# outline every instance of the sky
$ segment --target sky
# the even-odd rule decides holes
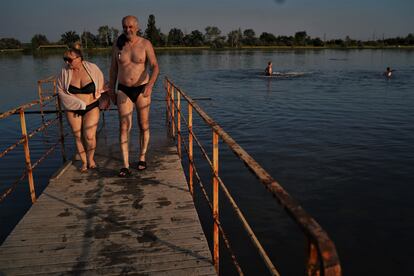
[[[163,33],[167,34],[171,28],[180,28],[185,34],[195,30],[203,32],[206,26],[217,26],[224,35],[233,30],[239,29],[253,29],[258,37],[263,32],[267,32],[277,35],[293,35],[299,31],[305,31],[312,37],[319,37],[323,39],[345,38],[347,35],[354,39],[368,40],[373,38],[377,39],[400,36],[404,37],[410,33],[414,33],[414,0],[249,0],[211,0],[205,1],[193,0],[40,0],[2,0],[0,6],[0,38],[12,37],[24,42],[29,42],[35,34],[44,34],[51,41],[57,41],[65,31],[76,31],[79,35],[85,30],[97,34],[100,26],[107,25],[121,30],[121,18],[126,15],[134,15],[139,18],[140,26],[145,30],[150,13],[155,15],[156,25]]]

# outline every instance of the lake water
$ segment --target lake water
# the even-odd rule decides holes
[[[198,103],[217,122],[283,186],[327,232],[336,245],[345,275],[414,275],[414,269],[411,264],[414,224],[414,174],[414,50],[330,50],[270,51],[226,51],[160,52],[158,56],[161,73],[154,95],[154,107],[151,114],[155,122],[162,122],[164,92],[160,81],[167,75],[192,98],[212,98]],[[221,145],[220,169],[222,177],[236,197],[253,228],[283,275],[303,275],[304,241],[299,231],[265,189],[250,175],[225,146]],[[56,73],[62,65],[61,56],[0,55],[0,110],[3,111],[37,98],[36,81]],[[223,221],[244,264],[255,264],[245,267],[248,274],[265,272],[243,234],[237,234],[240,228],[229,208],[223,208]],[[17,199],[15,195],[0,205],[1,221],[1,241],[30,204]],[[57,154],[39,170],[38,179],[46,179],[62,164]],[[12,156],[6,166],[0,160],[1,180],[19,171],[12,168],[19,158]],[[20,131],[2,122],[0,144],[4,148],[8,139]],[[110,60],[108,54],[89,56],[89,60],[98,64],[107,76]],[[261,76],[268,60],[273,60],[274,71],[283,74],[272,78]],[[385,79],[381,74],[388,65],[395,70],[393,78]],[[200,127],[199,132],[203,140],[209,141],[211,133]],[[207,215],[204,206],[199,202],[201,218]],[[25,193],[25,188],[20,188],[16,192]],[[2,182],[0,188],[9,186]]]

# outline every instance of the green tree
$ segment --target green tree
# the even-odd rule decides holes
[[[220,48],[224,47],[225,43],[225,36],[220,36],[221,32],[221,31],[218,27],[212,26],[207,26],[205,29],[205,41],[210,47],[215,48]]]
[[[294,38],[295,45],[300,46],[304,46],[306,45],[306,41],[308,38],[306,31],[299,31],[301,32],[296,32]]]
[[[263,32],[260,36],[259,38],[262,45],[275,45],[277,40],[275,36],[273,34],[265,32]]]
[[[292,46],[294,44],[294,40],[293,36],[277,36],[276,39],[275,44],[279,46]]]
[[[195,46],[195,47],[204,45],[204,38],[203,34],[199,31],[198,30],[194,30],[189,34],[185,35],[183,39],[185,45],[188,46]]]
[[[112,46],[114,42],[115,42],[119,35],[119,30],[115,28],[112,27],[110,30],[111,34],[111,44]]]
[[[245,45],[251,45],[249,46],[255,45],[257,44],[257,40],[256,35],[253,29],[245,29],[243,33],[242,43]]]
[[[167,42],[169,46],[176,46],[183,45],[184,43],[184,39],[183,41],[184,36],[183,32],[180,29],[176,28],[172,28],[169,32],[167,40]]]
[[[318,37],[317,37],[313,39],[312,38],[311,42],[313,46],[318,46],[316,47],[324,46],[324,42]]]
[[[103,47],[107,47],[111,45],[111,42],[112,40],[110,28],[106,25],[102,26],[101,25],[98,29],[98,44]]]
[[[82,42],[83,48],[93,48],[97,46],[98,41],[97,37],[90,32],[86,31],[84,31],[81,36],[81,40]]]
[[[61,35],[61,42],[67,45],[68,46],[70,46],[76,42],[80,40],[80,38],[76,31],[68,31]]]
[[[237,47],[237,48],[241,47],[242,38],[242,34],[240,28],[238,30],[234,30],[229,33],[228,34],[228,38],[227,42],[230,47]]]
[[[155,16],[152,14],[150,14],[148,19],[147,28],[145,31],[145,37],[149,40],[150,40],[154,47],[155,46],[159,46],[162,44],[160,30],[156,28],[155,21]]]
[[[405,39],[405,44],[408,45],[414,45],[414,34],[410,33],[409,33]]]
[[[22,45],[20,41],[14,38],[1,38],[0,41],[0,49],[21,49],[22,47]]]
[[[207,26],[205,29],[205,42],[210,45],[212,45],[214,41],[218,39],[220,37],[221,31],[218,27],[212,26]]]
[[[354,46],[356,45],[356,41],[351,39],[348,35],[347,35],[344,42],[344,46],[347,47]]]
[[[159,46],[166,46],[167,44],[168,36],[160,31],[160,29],[157,30],[160,32],[160,41]]]
[[[48,45],[49,43],[49,42],[46,36],[42,34],[36,34],[32,37],[31,42],[31,44],[32,48],[36,49],[37,48],[41,45]]]

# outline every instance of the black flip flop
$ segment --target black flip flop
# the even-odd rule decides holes
[[[147,164],[146,161],[138,161],[138,164],[137,169],[140,171],[145,170],[147,168]]]
[[[118,176],[121,177],[127,177],[131,176],[131,171],[127,168],[121,168],[119,173]]]

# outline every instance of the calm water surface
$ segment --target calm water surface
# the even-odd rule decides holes
[[[160,80],[167,75],[191,97],[210,97],[210,101],[199,101],[200,105],[296,199],[322,226],[336,244],[345,275],[414,275],[414,269],[410,264],[414,242],[413,188],[414,142],[414,50],[364,50],[340,51],[328,50],[308,51],[275,51],[171,52],[158,54],[161,73],[153,99],[161,100],[164,94]],[[257,234],[283,275],[300,275],[302,271],[304,241],[299,231],[264,188],[250,175],[225,146],[221,145],[222,150],[220,168],[224,180],[235,195]],[[62,65],[60,56],[0,56],[0,111],[4,110],[36,98],[36,81],[57,72]],[[238,234],[232,239],[244,263],[255,263],[254,268],[245,267],[247,274],[267,271],[257,263],[257,258],[246,243],[247,237]],[[8,226],[21,212],[12,207],[11,199],[0,205],[2,239],[13,226]],[[223,211],[225,225],[231,233],[238,233],[239,225],[231,216],[231,211]],[[2,121],[0,144],[6,145],[5,140],[19,132]],[[95,55],[88,58],[100,66],[107,75],[109,64],[109,55]],[[274,71],[283,73],[281,77],[267,78],[261,75],[268,60],[273,60]],[[57,161],[41,170],[41,177],[47,179],[59,165]],[[396,69],[394,78],[387,80],[381,74],[387,66]],[[11,172],[10,166],[18,156],[6,165],[0,165],[2,179]],[[160,118],[164,115],[161,107],[152,109],[152,118]],[[212,134],[200,127],[200,136],[207,141]],[[206,213],[200,203],[201,217]],[[23,210],[28,204],[18,203]],[[154,106],[161,106],[161,102],[154,101]],[[0,189],[8,186],[1,182]],[[205,223],[206,230],[210,231],[208,223]],[[232,272],[227,266],[224,271]]]

